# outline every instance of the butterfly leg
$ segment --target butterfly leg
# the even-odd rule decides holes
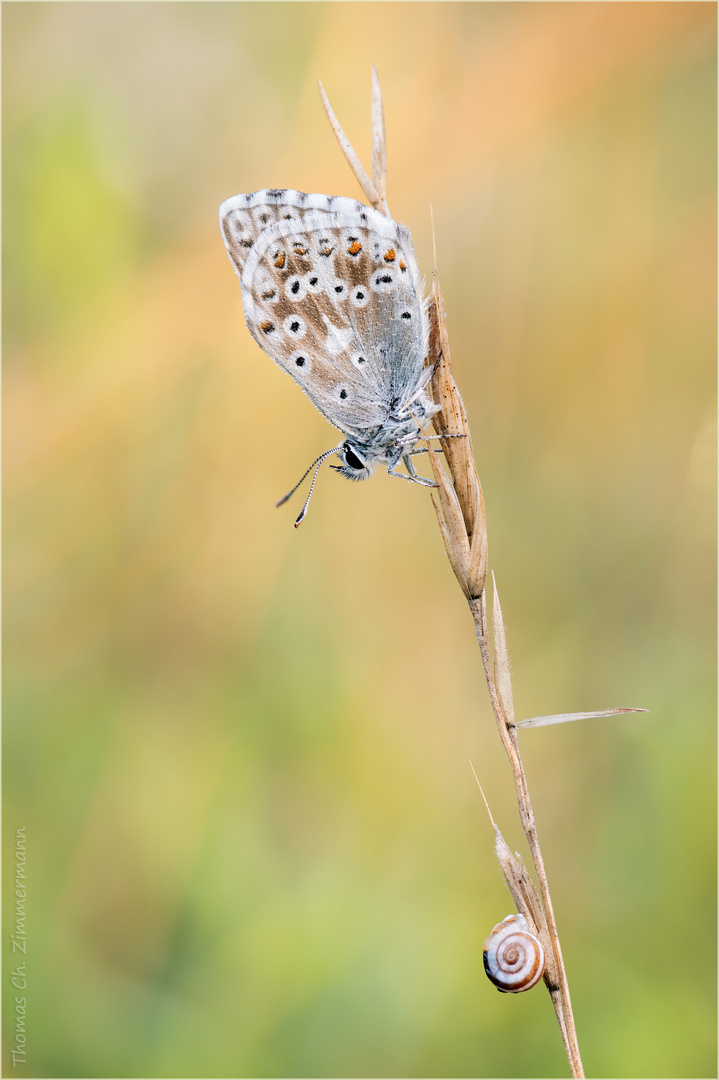
[[[402,460],[404,463],[408,474],[411,479],[416,480],[418,477],[418,475],[411,459],[410,453],[402,455]]]
[[[387,475],[393,478],[402,479],[409,481],[412,481],[412,477],[408,475],[394,471],[394,469],[388,466],[387,471]]]
[[[400,473],[394,471],[394,466],[388,466],[388,475],[409,480],[411,482],[417,483],[422,486],[435,488],[437,486],[434,482],[418,475],[408,453],[402,456],[402,461],[404,462],[408,475]]]

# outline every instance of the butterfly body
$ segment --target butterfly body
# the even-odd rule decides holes
[[[228,255],[240,278],[245,318],[249,331],[263,350],[284,370],[290,374],[321,413],[347,437],[336,450],[343,463],[335,469],[354,481],[368,477],[377,463],[385,463],[391,476],[403,458],[411,479],[421,482],[409,458],[421,436],[421,425],[437,411],[425,388],[432,371],[424,366],[428,330],[420,280],[409,231],[386,216],[350,198],[270,189],[231,197],[220,206],[220,225]]]

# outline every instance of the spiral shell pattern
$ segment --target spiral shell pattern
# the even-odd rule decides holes
[[[532,988],[542,977],[545,965],[545,955],[543,947],[538,938],[530,932],[526,919],[521,914],[511,914],[493,928],[483,947],[483,957],[486,974],[499,990],[506,993],[518,993]]]

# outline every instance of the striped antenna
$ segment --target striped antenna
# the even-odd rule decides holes
[[[317,475],[322,464],[326,459],[342,449],[343,443],[321,454],[309,467],[294,487],[282,498],[276,503],[276,507],[283,505],[295,492],[301,485],[312,470],[314,469],[314,474],[312,479],[308,496],[299,515],[294,524],[296,528],[300,525],[306,514],[316,481]]]

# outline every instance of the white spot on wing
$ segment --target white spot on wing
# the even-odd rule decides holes
[[[329,355],[333,357],[345,351],[353,337],[353,333],[351,329],[342,327],[338,327],[331,323],[326,315],[323,313],[322,318],[327,327],[327,336],[324,347]]]

